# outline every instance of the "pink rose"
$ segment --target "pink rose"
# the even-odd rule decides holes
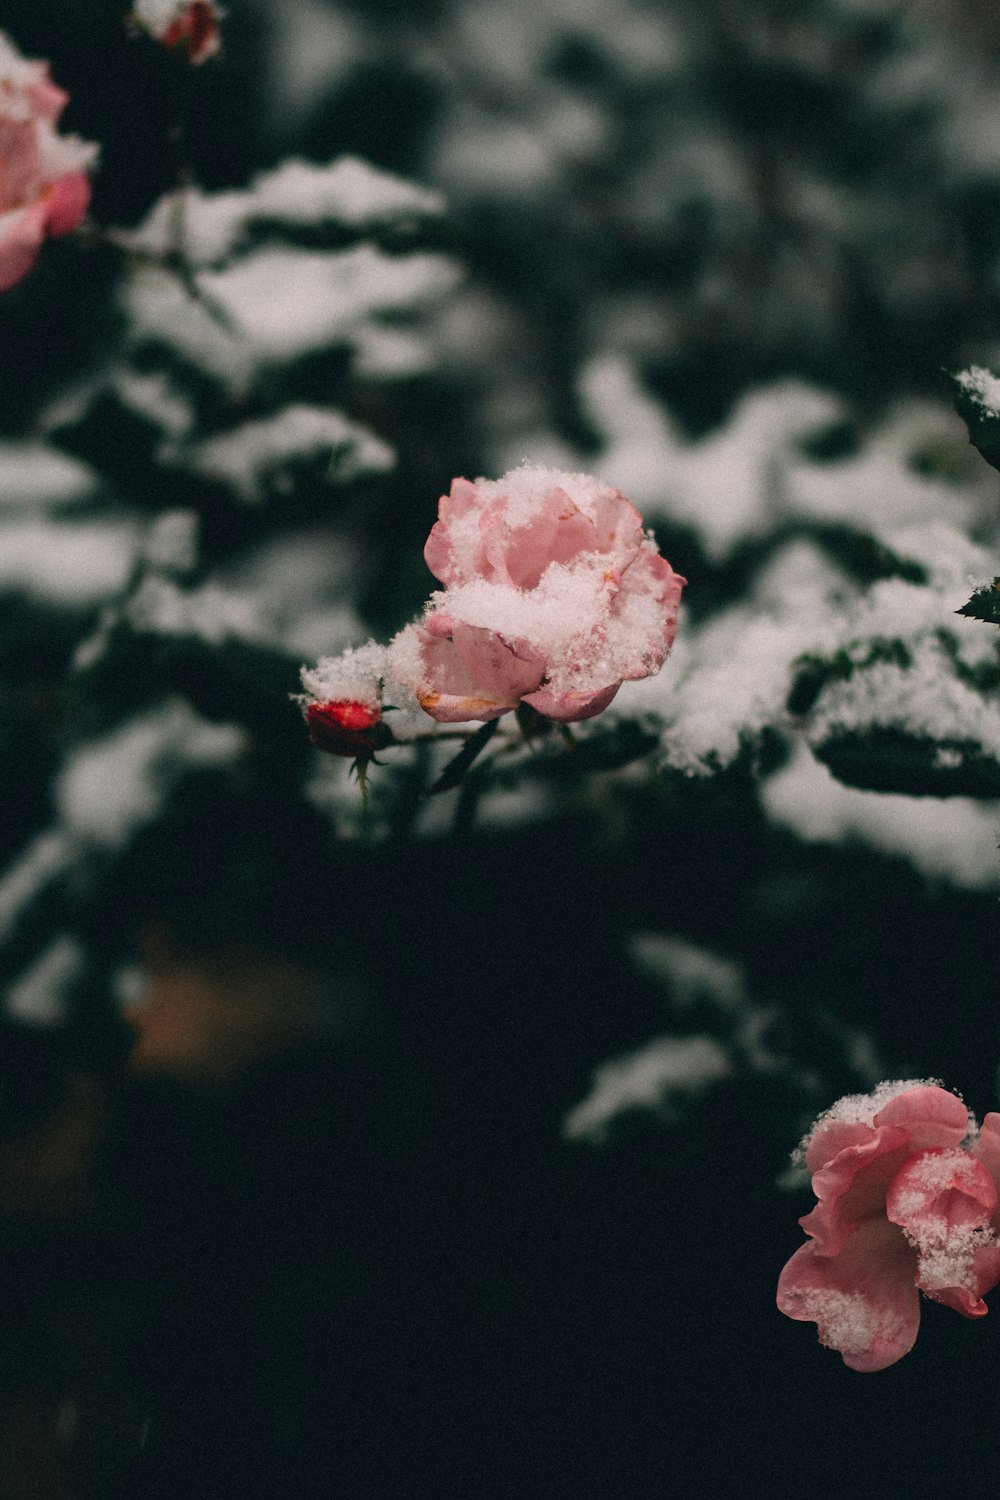
[[[919,1292],[973,1319],[988,1312],[982,1297],[1000,1281],[998,1190],[1000,1179],[1000,1114],[988,1114],[979,1133],[962,1100],[931,1082],[884,1083],[870,1095],[846,1097],[820,1117],[804,1149],[818,1205],[799,1221],[811,1239],[791,1257],[778,1280],[778,1309],[796,1320],[817,1322],[820,1342],[839,1351],[848,1367],[865,1372],[886,1368],[911,1350],[919,1328]]]
[[[23,59],[9,40],[0,32],[0,290],[6,290],[23,278],[32,267],[45,237],[67,235],[81,223],[90,201],[90,186],[85,173],[95,160],[98,148],[74,136],[60,136],[55,128],[69,96],[51,82],[47,63]]]
[[[421,622],[408,626],[390,646],[393,676],[414,692],[425,712],[440,721],[490,720],[525,702],[548,718],[568,721],[589,718],[608,706],[623,681],[643,678],[660,670],[673,641],[681,591],[685,582],[660,555],[637,510],[617,491],[588,476],[523,466],[497,481],[456,479],[441,504],[424,552],[429,568],[446,587],[432,596]]]

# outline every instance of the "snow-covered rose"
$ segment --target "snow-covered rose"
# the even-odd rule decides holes
[[[219,21],[222,14],[213,0],[135,0],[133,20],[169,48],[185,45],[192,64],[200,64],[219,51]]]
[[[917,1082],[883,1084],[871,1094],[844,1098],[820,1117],[804,1148],[818,1205],[799,1221],[811,1239],[790,1258],[779,1279],[777,1307],[794,1320],[816,1321],[821,1342],[840,1352],[846,1365],[860,1371],[878,1371],[894,1363],[912,1348],[920,1322],[919,1292],[973,1319],[988,1312],[982,1297],[1000,1281],[998,1186],[1000,1182],[1000,1114],[988,1114],[979,1133],[962,1100],[935,1084]]]
[[[661,555],[634,507],[617,491],[588,476],[523,466],[497,481],[456,479],[441,504],[424,552],[429,568],[446,587],[432,596],[421,621],[405,628],[389,646],[392,675],[415,693],[425,711],[439,721],[491,720],[525,702],[547,717],[567,721],[589,718],[608,706],[623,681],[647,677],[660,669],[673,641],[683,582]]]
[[[332,700],[305,704],[305,715],[312,743],[328,753],[340,756],[369,758],[377,751],[392,743],[393,735],[382,717],[380,708],[351,699]]]
[[[66,235],[78,227],[90,202],[90,187],[86,172],[96,159],[98,147],[75,137],[57,134],[57,123],[69,96],[52,83],[47,62],[24,59],[6,36],[0,33],[0,290],[8,290],[31,270],[45,237]]]

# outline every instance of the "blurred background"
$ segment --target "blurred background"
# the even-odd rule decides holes
[[[980,1114],[996,1106],[1000,667],[995,628],[954,613],[998,568],[998,483],[953,410],[947,372],[1000,362],[1000,22],[980,0],[450,0],[229,0],[220,55],[196,70],[126,25],[123,0],[7,0],[4,29],[72,95],[63,126],[101,144],[89,234],[46,246],[34,273],[0,299],[0,1279],[0,1494],[7,1500],[222,1500],[226,1497],[645,1500],[669,1494],[853,1497],[864,1485],[915,1495],[991,1481],[999,1452],[992,1402],[1000,1335],[927,1303],[916,1351],[881,1376],[858,1376],[774,1308],[774,1285],[812,1199],[787,1157],[817,1111],[886,1077],[941,1077]],[[498,475],[523,460],[598,473],[634,500],[688,586],[675,655],[655,683],[631,684],[571,749],[550,735],[535,758],[484,766],[453,794],[421,795],[447,757],[437,745],[391,752],[372,770],[368,814],[345,764],[311,747],[295,702],[300,665],[402,627],[432,587],[421,548],[453,476]]]

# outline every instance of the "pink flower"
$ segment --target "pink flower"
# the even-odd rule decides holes
[[[920,1322],[919,1292],[973,1319],[987,1314],[983,1296],[1000,1281],[998,1190],[1000,1179],[1000,1114],[988,1114],[979,1133],[962,1100],[934,1083],[883,1083],[872,1094],[842,1099],[821,1117],[803,1146],[818,1204],[799,1221],[811,1239],[790,1258],[778,1280],[778,1309],[796,1320],[817,1322],[820,1342],[839,1351],[849,1368],[873,1372],[893,1364],[913,1347]]]
[[[491,720],[525,702],[547,717],[565,721],[587,719],[607,707],[624,681],[646,677],[660,670],[672,644],[683,580],[660,555],[638,512],[620,493],[587,476],[525,466],[496,481],[456,479],[441,504],[424,552],[429,568],[446,587],[433,595],[421,622],[406,627],[390,646],[393,675],[415,693],[424,711],[439,721]]]
[[[69,96],[50,81],[48,63],[24,59],[0,32],[0,290],[8,290],[31,270],[46,236],[62,236],[79,227],[90,201],[90,186],[85,172],[94,163],[98,148],[74,136],[60,136],[55,128]]]
[[[213,0],[136,0],[132,19],[168,48],[186,46],[190,63],[198,65],[217,53],[220,45],[219,32],[220,11]]]

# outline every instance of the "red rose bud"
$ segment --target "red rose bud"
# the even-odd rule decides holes
[[[325,752],[351,758],[369,758],[377,751],[393,742],[392,730],[383,721],[380,710],[355,700],[338,700],[324,703],[310,703],[306,710],[306,718],[312,743]]]
[[[200,64],[216,53],[219,47],[218,13],[211,0],[191,0],[163,33],[161,38],[164,45],[170,49],[185,44],[191,64]]]

